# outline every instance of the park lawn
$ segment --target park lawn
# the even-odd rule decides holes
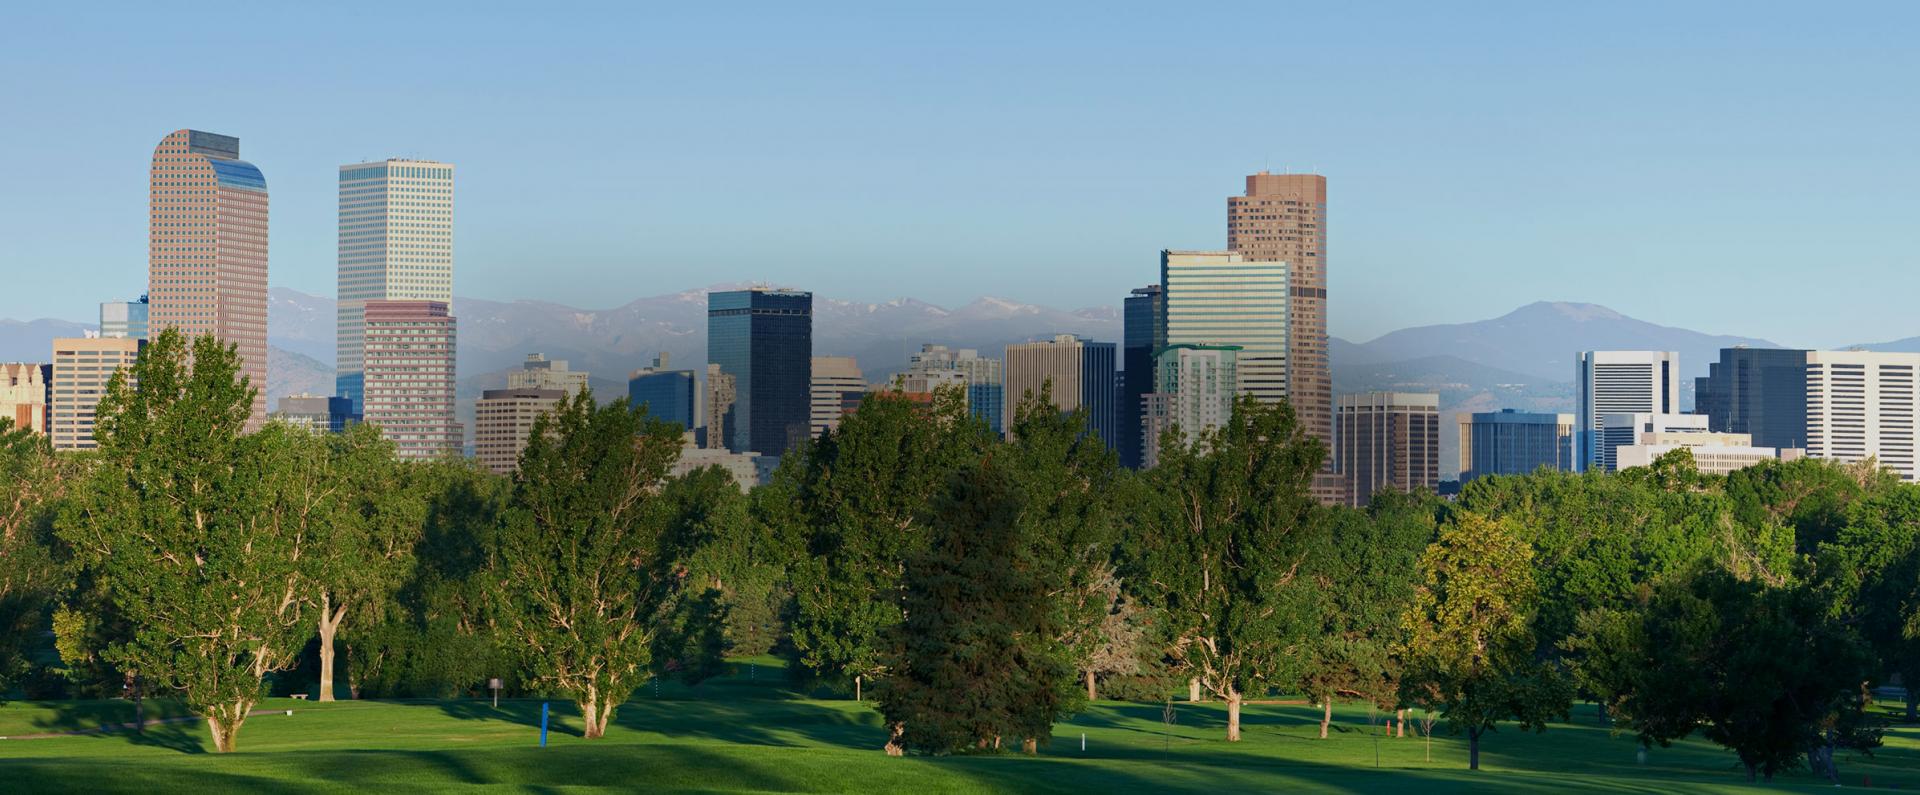
[[[1365,707],[1341,707],[1332,739],[1317,739],[1317,711],[1305,706],[1257,705],[1248,708],[1245,742],[1224,743],[1224,708],[1217,703],[1175,704],[1176,724],[1166,725],[1163,705],[1101,702],[1057,728],[1053,743],[1034,759],[1015,755],[894,759],[877,750],[885,735],[873,709],[844,700],[808,698],[788,691],[759,669],[759,677],[733,676],[695,688],[643,688],[619,713],[605,740],[584,741],[573,705],[554,701],[550,748],[537,748],[539,700],[459,701],[313,703],[275,698],[261,708],[294,711],[249,719],[234,755],[213,755],[204,723],[186,722],[150,727],[147,732],[0,740],[0,792],[432,791],[476,786],[507,790],[842,791],[952,792],[1257,791],[1373,792],[1416,788],[1421,792],[1727,792],[1747,790],[1733,755],[1698,740],[1651,752],[1646,765],[1636,763],[1634,742],[1597,726],[1590,709],[1541,735],[1505,730],[1484,741],[1481,773],[1464,771],[1465,742],[1436,732],[1429,761],[1424,740],[1381,738]],[[125,702],[17,702],[0,706],[0,736],[64,730],[132,717]],[[1842,757],[1845,784],[1920,789],[1920,729],[1898,726],[1874,758]],[[1831,785],[1797,772],[1764,789],[1831,792]],[[181,714],[175,704],[149,711]]]

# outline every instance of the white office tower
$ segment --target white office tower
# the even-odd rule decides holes
[[[1602,427],[1598,435],[1599,457],[1596,469],[1607,472],[1615,472],[1622,468],[1618,458],[1620,448],[1640,444],[1643,439],[1662,438],[1671,434],[1705,434],[1709,432],[1709,419],[1706,415],[1640,412],[1608,414],[1601,418]]]
[[[1599,442],[1605,418],[1608,414],[1673,414],[1679,412],[1679,355],[1675,352],[1647,351],[1589,351],[1578,354],[1576,369],[1576,412],[1575,465],[1580,471],[1604,467],[1605,446]]]
[[[338,277],[336,394],[352,399],[355,414],[364,411],[364,309],[367,301],[421,300],[451,303],[453,272],[453,165],[431,161],[391,160],[350,165],[339,167]]]
[[[1806,359],[1807,455],[1846,463],[1870,459],[1909,482],[1917,479],[1916,465],[1915,378],[1920,366],[1920,354],[1858,351],[1809,351]]]
[[[1263,403],[1278,403],[1288,397],[1289,303],[1289,263],[1282,261],[1251,262],[1234,252],[1163,250],[1162,255],[1163,314],[1155,348],[1173,345],[1239,346],[1236,364],[1239,394],[1251,395]]]

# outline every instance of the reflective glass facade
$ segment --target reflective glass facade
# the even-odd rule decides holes
[[[643,372],[630,380],[628,389],[630,405],[645,409],[652,417],[675,423],[684,431],[695,428],[694,409],[696,381],[693,371]]]
[[[1160,333],[1163,290],[1158,284],[1135,289],[1124,302],[1123,324],[1122,373],[1116,412],[1117,426],[1114,444],[1123,465],[1137,469],[1144,465],[1146,443],[1144,434],[1142,409],[1144,396],[1153,390],[1155,374],[1153,353],[1165,343],[1155,344],[1156,336]]]
[[[755,452],[778,457],[808,439],[811,415],[812,293],[781,290],[745,290],[709,293],[708,361],[733,379],[735,398],[723,418],[726,448],[734,452]]]

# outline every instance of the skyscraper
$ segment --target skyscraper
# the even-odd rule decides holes
[[[842,415],[842,407],[847,393],[864,393],[866,388],[863,376],[855,357],[826,357],[812,356],[810,382],[810,436],[817,439],[827,431],[839,428]]]
[[[97,405],[104,396],[108,382],[115,371],[133,366],[144,341],[130,338],[59,338],[52,341],[53,364],[50,388],[49,433],[53,449],[95,449],[97,445],[93,437]]]
[[[239,138],[181,129],[165,137],[154,150],[150,177],[149,320],[151,334],[172,326],[191,336],[210,335],[237,348],[241,373],[256,392],[248,427],[257,427],[266,418],[267,354],[268,190],[260,169],[239,159]]]
[[[149,310],[148,297],[143,295],[136,301],[110,301],[101,303],[99,313],[99,331],[101,337],[146,340],[149,336]]]
[[[628,385],[628,399],[632,406],[645,408],[650,416],[677,424],[685,431],[694,431],[698,426],[696,419],[696,376],[691,370],[668,370],[669,355],[663,351],[654,360],[652,366],[636,370],[630,374]]]
[[[707,366],[705,396],[702,424],[703,428],[700,434],[705,449],[727,449],[729,439],[727,431],[729,418],[732,414],[737,397],[737,390],[734,376],[724,371],[719,364],[711,363]]]
[[[757,452],[767,456],[779,456],[808,439],[811,421],[812,294],[806,292],[757,288],[746,290],[715,292],[708,294],[708,361],[733,378],[734,400],[723,418],[726,448],[735,452]]]
[[[1206,346],[1181,344],[1161,348],[1150,369],[1155,373],[1155,385],[1143,398],[1141,442],[1144,466],[1150,468],[1158,464],[1162,436],[1175,427],[1189,446],[1204,432],[1222,426],[1230,420],[1237,389],[1236,358],[1239,348],[1235,346]]]
[[[944,345],[928,343],[910,357],[907,373],[909,391],[914,390],[916,377],[926,382],[920,388],[927,391],[947,381],[965,386],[969,415],[981,420],[997,432],[1003,427],[1005,404],[1001,359],[980,356],[976,349],[951,349]]]
[[[1408,491],[1418,488],[1434,489],[1438,485],[1439,437],[1438,394],[1377,392],[1342,396],[1338,401],[1336,471],[1347,480],[1345,499],[1352,506],[1365,506],[1376,492],[1389,489]]]
[[[1278,403],[1288,398],[1289,305],[1289,264],[1282,261],[1251,261],[1235,252],[1168,251],[1161,254],[1161,277],[1164,311],[1155,345],[1233,345],[1242,348],[1237,358],[1238,390],[1264,403]]]
[[[363,303],[361,344],[364,381],[362,421],[380,427],[384,435],[395,443],[398,455],[409,458],[429,458],[459,453],[465,444],[463,430],[455,416],[455,381],[456,325],[446,303],[437,301],[402,301],[378,300]]]
[[[1786,448],[1804,447],[1807,442],[1807,350],[1736,348],[1721,349],[1719,361],[1709,364],[1709,376],[1696,378],[1695,413],[1706,415],[1712,431],[1748,434],[1757,447]]]
[[[1916,425],[1916,375],[1920,375],[1920,354],[1858,351],[1809,351],[1806,356],[1806,387],[1807,455],[1846,463],[1874,458],[1881,467],[1892,470],[1904,481],[1920,480],[1920,468],[1916,467],[1916,448],[1920,448],[1920,425]]]
[[[1156,337],[1161,328],[1163,289],[1157,284],[1134,289],[1123,305],[1122,373],[1116,410],[1117,428],[1116,446],[1122,465],[1138,469],[1145,465],[1148,448],[1154,444],[1151,437],[1144,436],[1143,401],[1146,394],[1154,391]]]
[[[1083,341],[1074,335],[1057,335],[1052,341],[1021,343],[1007,346],[1004,371],[1006,399],[1009,405],[1003,416],[1003,428],[1010,432],[1016,417],[1017,407],[1028,395],[1039,396],[1050,382],[1052,404],[1064,413],[1085,408],[1088,428],[1110,446],[1116,435],[1114,404],[1116,346],[1112,343]]]
[[[1245,195],[1228,197],[1228,248],[1253,263],[1278,262],[1287,264],[1290,306],[1287,315],[1286,364],[1287,394],[1304,429],[1324,442],[1332,443],[1334,407],[1328,348],[1327,286],[1326,177],[1310,174],[1273,174],[1263,171],[1245,178]]]
[[[363,363],[361,355],[365,302],[379,300],[413,300],[452,303],[454,166],[439,162],[392,159],[383,162],[346,165],[338,169],[338,278],[336,391],[353,401],[356,412],[363,408]]]
[[[1498,412],[1458,414],[1459,442],[1459,478],[1462,483],[1486,475],[1525,475],[1540,469],[1571,470],[1573,466],[1572,436],[1576,420],[1573,414],[1533,413],[1505,409]]]
[[[1577,354],[1576,371],[1576,396],[1575,465],[1579,471],[1602,467],[1603,448],[1597,440],[1606,415],[1621,413],[1674,413],[1679,411],[1679,355],[1673,352],[1643,351],[1589,351]]]
[[[286,395],[280,399],[272,418],[317,433],[342,433],[350,423],[358,422],[359,418],[351,413],[351,402],[340,396]]]

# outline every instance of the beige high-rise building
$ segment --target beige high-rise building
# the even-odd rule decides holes
[[[261,171],[239,158],[239,138],[191,130],[179,130],[164,138],[152,153],[150,188],[149,332],[156,337],[163,329],[175,326],[190,337],[209,335],[237,347],[241,372],[256,393],[247,428],[257,428],[267,417],[268,190]]]
[[[864,393],[866,389],[863,376],[855,357],[813,356],[811,360],[810,410],[811,438],[818,439],[827,431],[837,429],[843,415],[843,406],[847,393]]]
[[[1252,262],[1286,262],[1289,279],[1289,301],[1287,347],[1287,395],[1304,427],[1317,438],[1332,443],[1334,406],[1328,350],[1326,244],[1326,178],[1316,174],[1272,174],[1264,171],[1247,177],[1245,195],[1228,197],[1228,248]]]
[[[1350,505],[1365,506],[1376,492],[1389,489],[1404,491],[1436,488],[1439,480],[1439,433],[1438,394],[1375,392],[1342,396],[1338,403],[1338,441],[1335,458],[1337,473],[1346,480],[1345,499]]]
[[[1049,341],[1021,343],[1007,346],[1003,367],[1006,410],[1002,412],[1002,431],[1010,433],[1017,418],[1017,408],[1028,394],[1038,397],[1049,384],[1052,404],[1064,413],[1085,409],[1087,428],[1111,446],[1118,437],[1115,422],[1116,378],[1116,347],[1115,343],[1086,341],[1071,334],[1062,334]]]
[[[554,409],[570,392],[560,389],[524,388],[485,390],[475,405],[475,455],[481,464],[496,474],[513,474],[517,469],[519,456],[524,451],[536,419]]]
[[[571,395],[587,390],[590,372],[570,370],[567,360],[550,360],[542,353],[532,353],[527,356],[522,368],[508,372],[507,389],[536,389],[561,390]]]
[[[97,407],[114,372],[134,364],[142,344],[141,340],[126,338],[57,338],[52,343],[53,357],[49,427],[53,449],[95,449],[97,445],[93,437]]]
[[[23,428],[41,434],[48,433],[48,406],[51,371],[51,366],[31,363],[0,363],[0,419],[11,420],[11,428]]]
[[[435,301],[366,301],[364,306],[361,360],[364,364],[364,398],[361,421],[378,427],[396,446],[396,453],[403,458],[430,458],[459,453],[463,449],[464,431],[455,414],[456,362],[456,323],[446,303]]]
[[[454,165],[435,161],[392,159],[381,162],[345,165],[338,168],[338,278],[336,393],[353,401],[354,411],[364,411],[365,365],[362,359],[366,301],[421,300],[452,304]]]

